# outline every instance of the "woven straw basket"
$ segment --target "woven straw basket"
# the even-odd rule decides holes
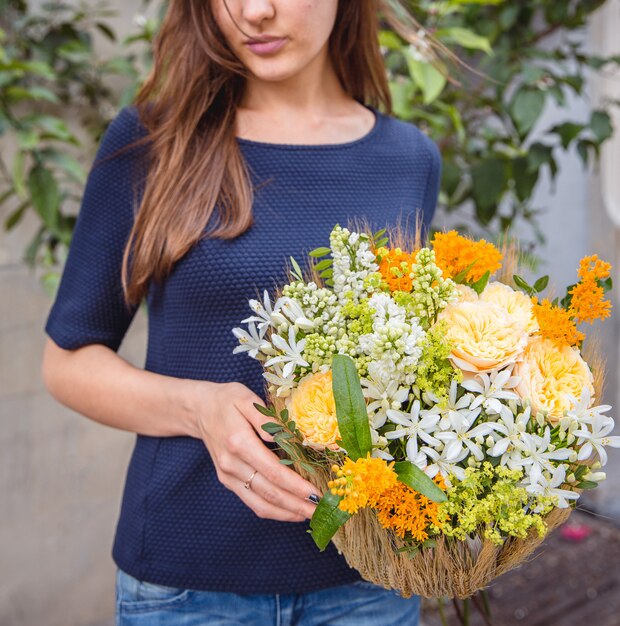
[[[495,578],[521,564],[543,541],[534,530],[524,539],[508,538],[501,547],[486,539],[467,542],[440,537],[435,548],[428,548],[412,557],[406,553],[396,552],[404,544],[393,532],[382,527],[371,509],[361,509],[357,514],[351,517],[331,540],[346,559],[349,565],[359,571],[363,578],[386,588],[396,589],[404,598],[416,594],[429,598],[446,597],[464,599],[484,588]],[[563,523],[570,516],[571,508],[561,509],[555,508],[545,518],[549,531]],[[297,472],[324,492],[327,488],[328,474],[324,472],[309,473],[296,465]]]

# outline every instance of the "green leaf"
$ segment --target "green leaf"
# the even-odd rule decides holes
[[[117,40],[116,36],[114,32],[106,23],[101,22],[97,22],[95,25],[104,36],[113,42]]]
[[[471,284],[471,288],[479,295],[483,292],[488,283],[490,276],[490,271],[486,271],[480,279],[475,282]]]
[[[8,216],[4,223],[4,230],[9,231],[13,229],[21,220],[25,212],[29,205],[29,203],[27,200],[19,205],[19,207]]]
[[[331,253],[331,249],[327,247],[318,247],[309,252],[309,256],[314,257],[321,257]]]
[[[539,173],[537,170],[530,170],[527,156],[513,160],[512,166],[513,176],[515,184],[515,192],[519,200],[523,202],[527,201],[531,196],[538,181]]]
[[[315,543],[321,551],[325,550],[331,539],[342,525],[350,519],[351,515],[338,507],[341,497],[333,494],[328,490],[321,499],[314,512],[310,521],[310,533]]]
[[[550,132],[556,133],[560,136],[562,147],[566,150],[571,142],[580,134],[584,127],[583,124],[569,122],[565,122],[552,128]]]
[[[25,165],[26,153],[19,149],[15,154],[13,162],[12,173],[12,179],[13,185],[17,194],[20,199],[24,200],[28,198],[28,194],[25,183]]]
[[[541,115],[545,105],[545,95],[543,91],[530,89],[521,89],[516,95],[511,104],[511,113],[517,127],[521,135],[526,135],[532,128]]]
[[[333,259],[324,259],[315,265],[314,268],[315,270],[320,271],[324,270],[332,266],[333,264]]]
[[[483,224],[488,224],[494,216],[497,205],[506,186],[506,167],[504,162],[496,158],[483,160],[472,168],[472,192],[477,205],[476,208],[476,214]]]
[[[527,158],[528,160],[528,170],[531,172],[537,171],[543,164],[547,163],[552,159],[553,151],[553,147],[538,143],[534,143],[529,149]]]
[[[475,33],[471,30],[459,27],[454,27],[437,30],[433,35],[440,39],[454,43],[468,49],[485,51],[490,56],[493,52],[488,39]]]
[[[547,275],[540,278],[534,283],[533,290],[537,293],[539,293],[543,291],[548,286],[549,280],[549,276]]]
[[[283,430],[283,425],[273,422],[268,422],[261,425],[261,428],[266,432],[272,435],[279,433]]]
[[[423,95],[423,101],[425,105],[429,105],[437,99],[442,92],[447,82],[446,77],[430,63],[419,60],[413,56],[409,49],[406,49],[406,56],[407,64],[411,77]]]
[[[69,155],[65,152],[61,152],[53,149],[45,149],[41,151],[42,158],[56,165],[61,168],[76,182],[82,184],[86,181],[86,173],[81,163]]]
[[[353,360],[348,355],[335,354],[332,361],[332,386],[336,408],[337,420],[340,433],[342,446],[353,461],[366,456],[372,449],[372,441],[366,405],[361,386],[358,373]]]
[[[57,182],[50,170],[37,165],[32,169],[28,178],[28,186],[31,196],[33,205],[43,221],[48,227],[53,228],[57,227],[60,201],[60,193]]]
[[[591,489],[597,488],[599,486],[597,482],[584,480],[585,481],[578,482],[576,486],[577,488],[586,490]]]
[[[397,475],[399,481],[433,501],[439,503],[447,501],[447,497],[444,491],[429,477],[417,466],[408,461],[403,461],[394,463],[394,469]]]
[[[533,288],[521,277],[517,275],[513,275],[513,279],[515,283],[516,286],[525,291],[529,294],[533,291]]]
[[[303,277],[301,269],[295,259],[291,256],[290,258],[292,266],[293,266],[293,275],[301,281],[303,281]]]
[[[613,128],[609,114],[604,111],[594,111],[591,116],[590,124],[590,128],[595,137],[598,144],[600,144],[609,138],[613,133]]]
[[[279,463],[289,466],[294,464],[294,461],[291,459],[279,459]]]
[[[263,405],[257,403],[253,403],[253,406],[262,414],[268,417],[275,417],[275,412],[273,408],[264,407]]]
[[[384,228],[374,233],[372,237],[374,241],[376,241],[384,235],[388,231],[386,230],[388,229]]]
[[[476,265],[477,261],[473,261],[472,263],[463,270],[453,277],[452,279],[455,283],[460,284],[464,282],[468,274],[475,265]]]
[[[387,245],[388,241],[389,241],[387,237],[380,239],[375,242],[375,246],[378,248],[382,247]]]

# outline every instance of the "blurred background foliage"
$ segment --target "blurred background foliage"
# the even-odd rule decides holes
[[[455,217],[451,223],[492,239],[513,228],[520,221],[531,225],[530,245],[543,240],[536,223],[540,208],[533,205],[533,192],[545,168],[553,179],[558,171],[559,152],[575,148],[586,166],[596,161],[602,144],[613,134],[609,111],[617,102],[603,102],[587,121],[570,119],[546,126],[542,123],[543,112],[551,101],[563,108],[571,96],[583,97],[589,73],[614,70],[620,62],[620,57],[601,58],[586,52],[584,29],[589,16],[608,0],[441,0],[401,1],[430,34],[476,71],[449,63],[431,63],[427,47],[408,45],[400,36],[384,27],[380,35],[397,116],[420,126],[439,143],[444,163],[440,206]],[[130,102],[151,64],[150,46],[166,3],[161,2],[155,19],[137,15],[131,35],[120,40],[112,25],[115,13],[113,3],[53,1],[35,4],[26,0],[0,0],[0,138],[12,138],[15,150],[0,153],[0,205],[8,201],[11,210],[3,228],[13,229],[28,211],[37,215],[39,227],[24,255],[29,265],[54,268],[65,259],[87,170],[101,133],[120,108]],[[114,55],[100,59],[93,44],[98,36],[110,40]],[[48,288],[53,292],[59,275],[52,270],[44,276]],[[144,0],[142,11],[157,1]]]

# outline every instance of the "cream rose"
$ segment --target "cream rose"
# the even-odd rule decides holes
[[[539,326],[535,316],[533,304],[530,298],[522,292],[514,290],[509,286],[499,282],[493,282],[488,284],[480,295],[480,300],[498,305],[506,311],[510,315],[518,320],[528,333],[533,334],[539,330]]]
[[[479,297],[476,291],[472,288],[466,285],[460,284],[456,284],[456,288],[458,292],[458,298],[457,302],[475,302],[479,300]]]
[[[522,378],[516,390],[521,397],[529,399],[534,411],[545,411],[550,422],[558,422],[563,416],[565,411],[571,408],[571,404],[565,394],[568,394],[575,398],[580,398],[583,388],[587,387],[592,395],[594,394],[593,377],[588,365],[583,359],[578,350],[567,345],[560,345],[541,337],[532,337],[527,345],[522,359],[516,366],[513,374]]]
[[[500,306],[487,302],[459,302],[448,307],[438,317],[447,323],[446,337],[453,345],[451,359],[456,366],[465,371],[476,372],[484,372],[513,363],[521,356],[527,342],[527,333],[518,320],[511,316]]]

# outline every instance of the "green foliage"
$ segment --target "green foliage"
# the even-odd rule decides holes
[[[332,367],[332,386],[341,441],[338,443],[347,451],[347,456],[354,461],[369,454],[372,449],[372,441],[366,405],[362,390],[358,373],[353,359],[347,355],[337,354],[333,356]]]
[[[554,179],[558,170],[558,157],[564,150],[575,149],[586,166],[598,157],[601,146],[613,133],[608,109],[594,110],[588,122],[568,120],[560,124],[543,124],[540,117],[551,102],[563,107],[571,95],[584,96],[587,72],[615,69],[620,57],[603,58],[589,54],[582,47],[582,29],[593,12],[605,4],[605,0],[590,0],[586,2],[558,2],[554,0],[521,0],[517,2],[482,0],[466,2],[462,0],[408,0],[409,9],[424,27],[478,73],[447,67],[443,69],[459,82],[442,79],[437,71],[424,70],[425,52],[411,47],[393,32],[381,32],[381,42],[384,47],[396,112],[402,118],[420,125],[438,142],[443,156],[444,166],[440,204],[447,212],[474,213],[473,224],[464,219],[462,227],[496,236],[513,226],[517,220],[524,220],[532,226],[536,241],[543,241],[536,224],[539,208],[532,204],[533,191],[544,169]]]
[[[423,471],[420,468],[408,461],[402,461],[394,463],[394,470],[398,476],[398,480],[404,484],[435,502],[447,502],[447,497],[444,491]]]
[[[15,228],[29,211],[35,212],[39,221],[39,227],[25,252],[25,260],[31,265],[53,266],[65,257],[75,223],[75,207],[79,204],[86,177],[83,163],[92,160],[92,150],[117,108],[130,102],[141,79],[139,64],[148,65],[148,57],[140,57],[129,49],[133,41],[150,41],[156,23],[146,20],[142,25],[140,33],[119,43],[109,20],[116,13],[103,5],[50,2],[35,6],[24,0],[0,0],[0,139],[11,137],[15,151],[2,150],[0,157],[0,204],[10,203],[11,211],[4,223],[6,231]],[[97,58],[93,47],[96,36],[111,40],[120,54],[104,59]],[[44,284],[53,290],[57,282],[52,272],[44,277]],[[121,87],[121,93],[111,87],[114,82]]]
[[[420,126],[438,142],[443,158],[441,206],[448,212],[463,215],[462,227],[492,235],[502,233],[518,220],[528,221],[538,241],[543,239],[537,228],[538,208],[531,203],[534,189],[545,169],[553,180],[558,170],[558,156],[565,150],[576,150],[586,165],[594,161],[613,132],[608,107],[593,111],[589,120],[569,120],[544,126],[540,118],[550,102],[564,107],[569,95],[584,96],[587,72],[613,71],[620,57],[602,58],[583,51],[580,34],[589,16],[607,1],[561,2],[554,0],[523,0],[514,3],[501,0],[408,0],[410,10],[425,28],[477,72],[430,65],[425,46],[411,46],[393,31],[383,29],[380,33],[396,115]],[[0,156],[0,204],[10,203],[11,211],[3,226],[8,230],[17,226],[28,212],[35,214],[40,225],[24,255],[28,263],[49,266],[63,260],[75,222],[75,212],[85,183],[85,168],[106,125],[120,107],[130,103],[150,64],[150,45],[159,23],[158,19],[139,19],[134,33],[120,41],[111,20],[116,12],[102,3],[29,2],[25,0],[0,0],[0,140],[9,135],[18,149]],[[102,60],[95,54],[93,43],[99,38],[113,43],[114,54]],[[329,252],[319,248],[312,256],[321,257]],[[166,2],[158,2],[160,18]],[[319,271],[330,273],[326,262]],[[142,0],[145,10],[151,0]]]

